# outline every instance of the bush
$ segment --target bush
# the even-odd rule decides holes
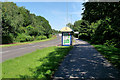
[[[34,40],[34,36],[27,36],[26,39],[26,41],[33,41]]]
[[[95,29],[93,33],[92,34],[91,39],[93,43],[98,44],[103,44],[107,41],[105,40],[111,40],[112,38],[111,34],[112,30],[110,23],[111,22],[110,18],[106,18],[105,20],[100,20],[95,23],[96,25],[97,26],[94,25],[93,28],[95,26],[96,28]]]
[[[110,40],[106,40],[106,42],[104,44],[107,46],[114,46],[112,47],[116,46],[115,41],[114,39]]]
[[[17,39],[16,37],[16,41],[21,42],[25,42],[27,37],[25,34],[18,34]]]
[[[18,34],[17,39],[16,37],[16,41],[20,42],[33,41],[34,39],[34,37],[32,37],[23,33],[22,34]]]
[[[111,46],[115,47],[120,48],[120,42],[118,40],[114,39],[110,40],[106,40],[106,42],[104,44],[107,46]]]
[[[13,43],[14,39],[13,35],[11,34],[7,35],[3,35],[2,38],[2,44],[4,44]]]
[[[42,36],[42,40],[44,39],[48,39],[47,38],[46,36]]]
[[[52,36],[52,34],[48,34],[50,35],[47,37],[51,38]]]
[[[47,39],[47,37],[43,35],[39,36],[38,37],[37,35],[36,40],[40,40]]]
[[[87,33],[81,33],[78,35],[80,39],[85,39],[89,40],[90,38]]]

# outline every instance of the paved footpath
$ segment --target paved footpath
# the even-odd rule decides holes
[[[120,80],[120,70],[115,69],[99,52],[91,45],[84,41],[80,40],[75,39],[77,40],[76,41],[74,47],[70,52],[65,58],[63,62],[61,64],[57,71],[55,72],[54,76],[54,80],[59,79],[59,80],[66,79],[64,80],[70,79],[87,80],[91,79],[89,80],[93,79],[92,80],[96,79],[103,80]]]

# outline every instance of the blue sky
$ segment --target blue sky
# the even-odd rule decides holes
[[[74,21],[80,20],[82,16],[81,15],[82,11],[83,13],[82,9],[83,7],[82,2],[67,2],[69,3],[63,2],[15,2],[19,7],[23,6],[30,11],[30,12],[35,14],[41,16],[45,17],[49,22],[52,28],[58,30],[59,30],[63,27],[65,27],[68,22],[70,22],[74,23]],[[68,20],[67,17],[67,4],[68,6]]]

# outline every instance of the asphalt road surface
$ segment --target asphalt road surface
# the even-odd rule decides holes
[[[15,46],[7,47],[2,48],[2,62],[9,59],[24,55],[25,54],[30,53],[37,50],[37,49],[41,49],[46,47],[55,46],[60,44],[60,36],[57,36],[57,38],[52,40],[42,42],[29,44]]]

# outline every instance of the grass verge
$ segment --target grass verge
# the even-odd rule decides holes
[[[97,45],[93,44],[93,45],[97,50],[98,51],[111,63],[116,67],[119,69],[120,69],[120,49],[110,46],[102,45]]]
[[[8,44],[0,45],[0,47],[7,47],[20,45],[27,44],[40,42],[52,40],[56,38],[56,36],[54,36],[51,38],[43,40],[39,40],[26,42],[22,42],[18,43]]]
[[[120,49],[112,46],[108,46],[99,44],[92,44],[91,41],[90,41],[83,39],[82,40],[86,41],[95,47],[97,51],[101,53],[112,65],[113,63],[113,67],[114,66],[120,70]]]
[[[22,78],[26,79],[27,78],[38,78],[42,80],[48,80],[52,77],[51,76],[58,67],[60,62],[63,60],[64,56],[68,54],[68,53],[72,48],[72,46],[65,47],[61,46],[63,47],[59,47],[53,46],[55,47],[50,47],[38,50],[34,52],[27,54],[23,56],[8,60],[2,63],[2,78]]]

